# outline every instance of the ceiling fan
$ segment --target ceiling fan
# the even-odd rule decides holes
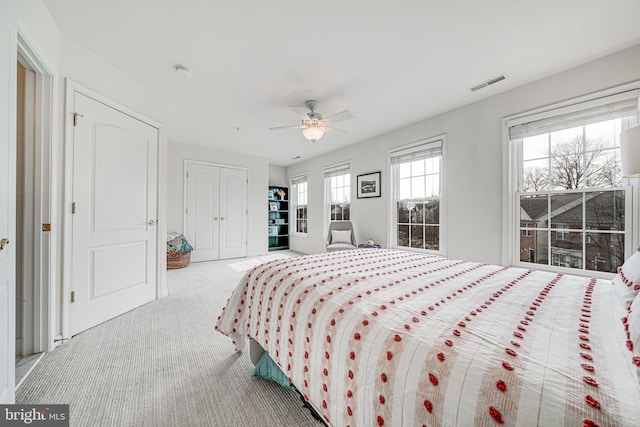
[[[327,125],[342,121],[351,119],[354,117],[348,109],[325,117],[320,113],[316,111],[318,101],[314,100],[308,100],[304,103],[306,108],[298,106],[289,106],[289,108],[294,114],[300,118],[302,124],[296,125],[272,127],[268,130],[278,130],[294,128],[303,129],[302,133],[306,139],[314,143],[320,139],[325,133],[327,129],[338,130],[336,131],[347,132]]]

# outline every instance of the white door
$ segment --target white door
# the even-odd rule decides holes
[[[187,186],[185,237],[194,248],[190,259],[194,262],[233,258],[246,256],[247,180],[247,171],[196,163],[187,163],[186,188]]]
[[[191,262],[219,260],[220,211],[219,194],[220,168],[210,165],[187,163],[187,195],[186,230],[185,237],[194,249],[191,254]]]
[[[13,14],[12,7],[9,3],[0,1],[0,38],[0,81],[3,85],[0,89],[0,157],[0,242],[6,239],[11,242],[0,251],[0,404],[7,404],[14,403],[15,395],[15,263],[15,196],[15,164],[16,160],[15,145],[15,114],[11,114],[16,108],[15,88],[11,88],[7,82],[15,82],[16,62],[16,45],[12,35],[13,24],[12,19]]]
[[[243,170],[221,168],[220,173],[220,259],[224,259],[242,257],[246,256],[246,228],[247,206],[247,172]]]
[[[73,191],[74,213],[72,217],[72,292],[69,312],[69,329],[73,335],[155,299],[156,291],[157,234],[155,225],[157,220],[157,169],[158,129],[77,92],[74,95],[74,110],[79,116],[73,130]]]

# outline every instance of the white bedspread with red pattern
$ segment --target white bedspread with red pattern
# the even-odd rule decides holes
[[[257,341],[271,356],[331,426],[491,426],[502,424],[513,426],[640,426],[640,389],[632,369],[621,320],[625,312],[609,281],[476,263],[395,250],[363,249],[297,257],[270,262],[250,270],[235,289],[215,328],[232,338],[241,351],[249,336]]]

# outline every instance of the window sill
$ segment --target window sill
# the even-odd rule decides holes
[[[593,277],[606,280],[611,280],[615,277],[615,273],[604,272],[592,270],[583,270],[568,268],[525,262],[517,262],[512,264],[514,267],[525,268],[533,270],[545,271],[553,273],[560,273],[568,275],[586,277]]]

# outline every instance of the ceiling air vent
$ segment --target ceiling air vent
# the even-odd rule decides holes
[[[470,88],[471,91],[476,91],[485,87],[489,86],[506,79],[506,76],[503,74],[500,75],[483,82],[476,85]]]

